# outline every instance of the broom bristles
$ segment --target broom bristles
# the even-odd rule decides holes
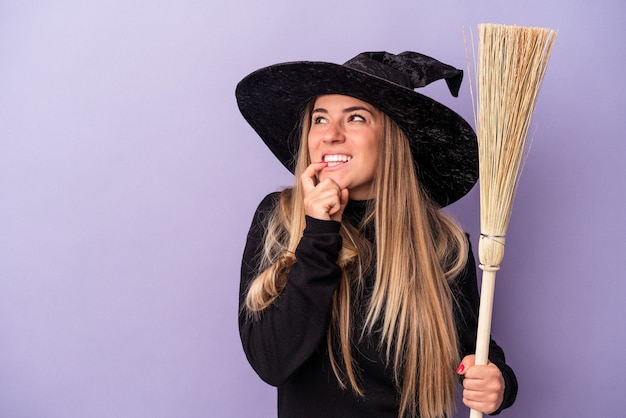
[[[555,40],[557,32],[549,29],[489,24],[482,24],[478,26],[479,36],[479,52],[477,82],[478,97],[477,128],[479,159],[481,234],[478,251],[481,268],[497,270],[504,256],[504,242],[511,214],[512,204],[517,187],[522,159],[529,128],[536,101]]]

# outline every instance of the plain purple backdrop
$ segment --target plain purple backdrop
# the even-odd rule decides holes
[[[292,183],[289,173],[276,162],[237,111],[234,86],[246,74],[262,66],[289,60],[344,61],[366,50],[419,51],[466,69],[463,27],[468,34],[481,22],[558,28],[559,35],[538,102],[532,132],[533,140],[515,203],[503,266],[498,276],[493,331],[520,379],[519,401],[501,417],[624,417],[626,283],[621,265],[626,257],[625,128],[626,3],[622,1],[531,0],[527,1],[319,1],[81,0],[4,0],[0,2],[0,416],[4,418],[124,418],[275,417],[275,391],[254,374],[241,351],[236,322],[240,256],[253,210],[264,194]],[[478,230],[478,187],[450,209],[476,241]],[[473,120],[467,77],[457,100],[449,97],[443,84],[429,87],[426,92]],[[469,416],[463,408],[456,416]]]

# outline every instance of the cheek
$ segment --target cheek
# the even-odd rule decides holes
[[[369,150],[369,157],[370,163],[375,170],[378,164],[380,154],[380,150],[378,141],[374,141],[371,145]]]
[[[310,136],[309,136],[306,143],[308,152],[309,160],[313,161],[314,156],[313,156],[315,148],[314,144],[312,141]]]

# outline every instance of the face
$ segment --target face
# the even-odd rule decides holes
[[[329,178],[336,182],[342,189],[347,187],[351,199],[360,200],[370,199],[374,197],[372,184],[376,169],[379,156],[379,146],[382,136],[382,113],[371,105],[356,98],[340,95],[325,95],[317,98],[314,104],[311,119],[311,126],[308,136],[308,146],[310,157],[312,162],[326,161],[328,165],[318,173],[319,181]]]

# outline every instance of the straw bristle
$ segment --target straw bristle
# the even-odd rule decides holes
[[[510,218],[513,200],[517,186],[522,158],[530,123],[541,84],[556,37],[557,32],[549,29],[489,24],[478,25],[479,37],[477,87],[478,92],[477,131],[479,150],[479,163],[481,222],[481,239],[479,243],[479,259],[482,267],[498,269],[504,255],[504,241]]]

